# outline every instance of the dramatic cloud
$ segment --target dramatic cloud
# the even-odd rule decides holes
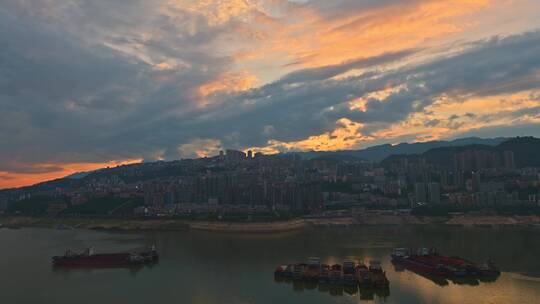
[[[486,0],[383,0],[296,1],[276,0],[195,1],[187,0],[0,0],[0,188],[30,183],[112,164],[137,161],[213,155],[222,148],[255,149],[261,151],[348,149],[385,142],[425,140],[471,134],[495,134],[504,126],[512,125],[519,134],[536,131],[540,125],[540,21],[533,12],[540,9],[538,1],[514,0],[511,9],[506,1]]]

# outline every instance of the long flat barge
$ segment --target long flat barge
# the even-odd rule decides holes
[[[53,266],[72,267],[113,267],[148,264],[158,262],[159,256],[155,248],[153,246],[150,251],[136,252],[106,253],[95,253],[93,248],[89,248],[81,253],[76,253],[68,249],[63,256],[52,256],[52,262]]]
[[[421,248],[415,251],[405,248],[396,248],[391,255],[392,262],[401,264],[407,268],[419,273],[450,278],[468,277],[475,276],[496,276],[500,275],[500,271],[492,262],[488,260],[484,264],[480,265],[459,257],[453,257],[442,255],[437,252],[433,249]]]

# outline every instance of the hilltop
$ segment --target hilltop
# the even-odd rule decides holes
[[[487,152],[498,153],[500,158],[505,157],[501,154],[507,151],[512,152],[515,165],[517,168],[530,167],[535,167],[540,166],[540,139],[532,137],[516,137],[502,142],[497,145],[475,144],[460,146],[453,146],[433,148],[422,153],[412,154],[398,154],[389,156],[380,162],[385,165],[404,159],[406,159],[410,162],[416,162],[422,159],[427,163],[442,167],[451,168],[454,164],[454,160],[457,154],[465,152]]]

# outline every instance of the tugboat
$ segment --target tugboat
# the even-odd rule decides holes
[[[481,276],[483,276],[496,277],[500,275],[500,271],[496,265],[489,259],[480,266],[478,268],[479,271]]]
[[[410,250],[407,248],[395,248],[392,253],[391,256],[393,262],[404,262],[404,260],[410,256]]]
[[[150,250],[151,251],[136,253],[137,252],[114,253],[95,253],[94,247],[87,248],[84,252],[79,254],[69,250],[62,256],[52,256],[52,262],[53,266],[72,267],[116,267],[147,264],[150,264],[158,261],[159,257],[154,245]]]

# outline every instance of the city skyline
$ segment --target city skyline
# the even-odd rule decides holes
[[[245,0],[221,1],[158,0],[148,1],[34,1],[0,0],[0,45],[0,105],[0,188],[21,186],[65,176],[71,173],[136,162],[210,156],[228,148],[267,153],[294,151],[359,149],[384,143],[419,142],[474,136],[487,137],[540,136],[540,35],[539,2],[531,0],[498,1],[494,0],[327,1]]]
[[[330,153],[335,152],[347,154],[348,152],[367,153],[365,156],[352,156],[358,160],[377,163],[393,155],[398,155],[404,152],[401,148],[403,145],[410,148],[417,144],[422,145],[414,149],[415,153],[407,152],[404,154],[420,154],[431,149],[439,147],[464,146],[475,144],[490,146],[494,146],[500,143],[512,139],[504,137],[491,138],[470,137],[444,141],[432,141],[408,143],[388,144],[369,146],[363,149],[355,150],[290,150],[286,152],[296,154],[304,158],[310,159],[317,156],[317,154],[309,155],[311,153]],[[7,178],[8,182],[0,183],[0,190],[17,188],[21,188],[59,179],[80,175],[85,175],[101,169],[107,169],[119,167],[127,165],[133,165],[146,163],[143,159],[135,159],[126,161],[118,162],[79,164],[66,167],[60,176],[57,172],[40,174],[39,180],[35,181],[35,174],[31,173],[18,179],[16,184],[11,184]],[[203,158],[224,157],[227,152],[235,154],[240,152],[249,158],[255,157],[257,154],[264,155],[261,151],[258,152],[248,149],[241,151],[232,149],[216,150],[211,154],[184,158],[172,159],[166,161],[175,161]],[[264,154],[267,156],[273,156],[284,153],[279,152]],[[149,164],[154,161],[148,161]],[[306,156],[302,156],[305,152]]]
[[[28,187],[0,191],[0,212],[16,214],[79,216],[127,216],[166,217],[182,216],[209,217],[222,220],[232,216],[265,217],[280,217],[279,213],[329,217],[351,214],[363,214],[365,210],[376,213],[395,212],[433,215],[442,212],[534,212],[540,205],[538,189],[540,177],[540,163],[535,152],[540,149],[540,139],[532,137],[491,140],[482,145],[478,141],[463,145],[465,141],[409,145],[394,147],[382,146],[372,149],[321,154],[306,153],[266,154],[231,150],[221,151],[214,157],[140,163],[93,171]]]

